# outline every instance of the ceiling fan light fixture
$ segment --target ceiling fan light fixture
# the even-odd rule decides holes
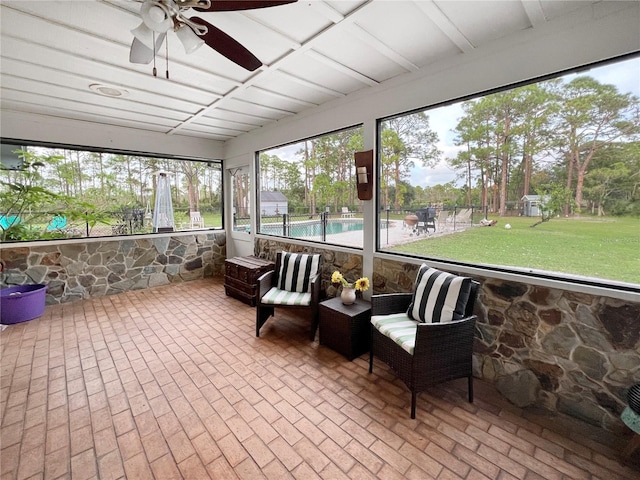
[[[131,31],[135,38],[137,39],[149,49],[153,50],[154,46],[154,33],[143,21],[139,26],[132,30]]]
[[[187,54],[192,53],[202,46],[205,42],[203,38],[197,35],[190,27],[186,25],[182,25],[176,32],[177,36],[181,42]]]
[[[154,1],[147,0],[142,5],[140,13],[144,24],[150,29],[160,33],[167,32],[173,25],[173,20],[171,15],[167,8],[162,3]]]

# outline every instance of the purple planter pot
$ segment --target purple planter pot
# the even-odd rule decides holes
[[[14,324],[34,319],[40,316],[44,313],[46,297],[47,285],[41,284],[31,284],[5,288],[0,291],[0,324]]]

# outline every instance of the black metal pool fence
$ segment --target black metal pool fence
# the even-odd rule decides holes
[[[261,216],[260,233],[295,238],[311,238],[326,241],[327,235],[363,230],[363,219],[354,215],[345,216],[340,213],[321,212],[314,214],[295,214],[265,215]]]
[[[287,213],[281,214],[261,215],[259,233],[294,238],[311,238],[326,241],[327,235],[363,230],[363,221],[362,214],[354,212],[345,213],[325,211],[313,214],[293,214]],[[480,207],[474,206],[464,207],[454,206],[449,209],[445,208],[427,207],[409,210],[400,210],[382,209],[379,225],[381,229],[386,229],[393,219],[402,218],[411,215],[416,215],[418,221],[422,221],[430,228],[435,228],[438,220],[446,220],[453,229],[469,226],[478,222],[487,215],[487,207]],[[235,218],[234,229],[248,229],[250,222],[250,217]]]
[[[319,213],[292,213],[260,215],[260,233],[297,238],[310,238],[326,241],[327,235],[363,230],[363,217],[361,212],[353,211],[345,212],[332,212],[327,210]],[[63,225],[52,222],[56,228],[47,227],[47,231],[57,231],[67,237],[94,237],[128,235],[153,232],[151,213],[140,207],[106,213],[113,220],[109,224],[97,223],[92,226],[87,222],[67,222]],[[409,215],[424,215],[428,213],[430,223],[435,216],[437,223],[445,216],[454,228],[478,222],[487,215],[487,207],[474,206],[434,207],[426,207],[396,210],[382,208],[379,225],[384,230],[393,220],[402,219]],[[251,216],[233,216],[233,229],[250,232]],[[188,212],[177,209],[174,211],[178,232],[181,215],[188,216]],[[45,219],[47,213],[40,215]]]

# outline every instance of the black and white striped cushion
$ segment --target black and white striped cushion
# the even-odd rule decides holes
[[[310,278],[316,275],[318,271],[320,260],[320,255],[290,253],[282,252],[281,263],[278,280],[278,289],[294,292],[308,292],[310,289]]]
[[[431,268],[424,263],[418,271],[412,301],[406,314],[411,318],[420,322],[431,323],[447,322],[464,318],[465,308],[471,291],[471,278],[458,276]]]

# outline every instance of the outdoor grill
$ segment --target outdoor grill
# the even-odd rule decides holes
[[[435,233],[436,229],[436,209],[432,207],[427,208],[419,209],[415,212],[418,221],[414,228],[412,233],[419,235],[422,233],[428,234],[430,227]]]

